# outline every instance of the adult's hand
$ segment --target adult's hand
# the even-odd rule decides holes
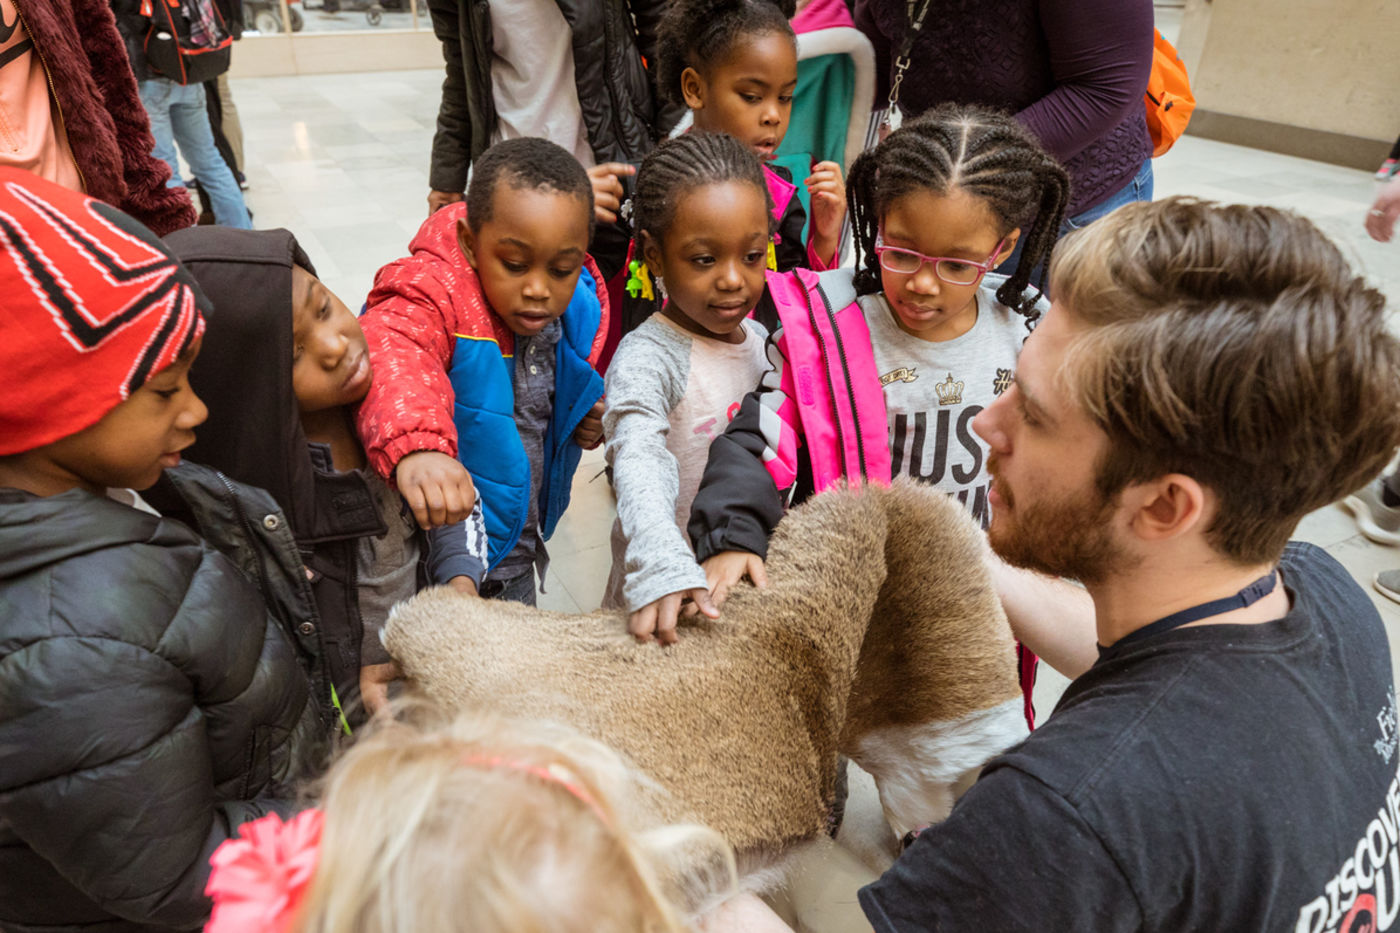
[[[600,223],[613,223],[616,219],[626,192],[619,177],[636,175],[636,168],[628,163],[610,162],[597,165],[587,171],[593,190],[595,218]]]
[[[1381,190],[1372,205],[1365,220],[1365,227],[1372,238],[1380,242],[1389,242],[1392,238],[1397,221],[1400,217],[1400,175],[1391,179]]]
[[[435,190],[431,190],[427,199],[430,216],[438,210],[446,205],[464,200],[464,194],[461,192],[450,192]]]
[[[471,514],[476,497],[471,475],[457,459],[437,451],[418,451],[404,456],[398,463],[395,470],[395,480],[400,493],[408,503],[420,527],[426,529],[465,521]]]

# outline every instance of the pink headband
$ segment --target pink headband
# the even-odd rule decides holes
[[[565,766],[559,763],[552,763],[546,766],[531,765],[494,756],[481,756],[471,755],[463,758],[464,765],[490,770],[506,770],[534,777],[548,784],[556,785],[583,803],[606,825],[610,822],[593,796],[579,783],[576,775]]]

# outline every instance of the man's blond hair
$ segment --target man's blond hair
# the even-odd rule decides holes
[[[1173,198],[1128,205],[1061,241],[1050,268],[1055,303],[1091,329],[1075,342],[1062,374],[1071,396],[1109,436],[1110,445],[1096,473],[1100,492],[1113,497],[1125,486],[1171,473],[1187,474],[1219,495],[1219,511],[1207,533],[1214,548],[1242,566],[1276,560],[1301,517],[1356,489],[1379,473],[1400,441],[1400,343],[1385,329],[1385,297],[1354,273],[1338,249],[1308,220],[1283,210]]]

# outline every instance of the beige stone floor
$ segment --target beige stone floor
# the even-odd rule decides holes
[[[325,280],[348,304],[361,304],[377,267],[401,254],[425,215],[427,162],[441,78],[438,70],[239,80],[232,85],[245,127],[250,192],[246,195],[259,227],[286,226],[298,235]],[[1157,195],[1189,194],[1226,201],[1271,204],[1296,210],[1317,221],[1373,280],[1391,295],[1400,295],[1400,244],[1379,245],[1366,238],[1360,224],[1376,187],[1367,173],[1188,137],[1155,164]],[[813,856],[795,873],[790,892],[800,927],[816,931],[868,930],[855,905],[854,891],[875,872],[852,853],[877,851],[882,840],[878,808],[870,784],[857,774],[841,843]],[[575,478],[573,503],[550,544],[554,567],[541,605],[565,611],[597,607],[609,568],[608,534],[614,510],[598,452],[587,454]],[[1316,512],[1304,521],[1298,535],[1328,549],[1367,587],[1374,571],[1400,565],[1400,551],[1374,546],[1359,535],[1351,519],[1335,506]],[[1044,668],[1036,698],[1042,717],[1052,707],[1066,681]],[[1374,595],[1395,647],[1400,641],[1400,607]]]

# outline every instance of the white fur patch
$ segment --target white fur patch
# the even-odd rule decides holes
[[[850,757],[875,778],[885,816],[899,837],[911,830],[944,819],[953,807],[953,785],[961,776],[1028,736],[1023,710],[1023,700],[1019,697],[954,720],[881,728],[861,736]]]

